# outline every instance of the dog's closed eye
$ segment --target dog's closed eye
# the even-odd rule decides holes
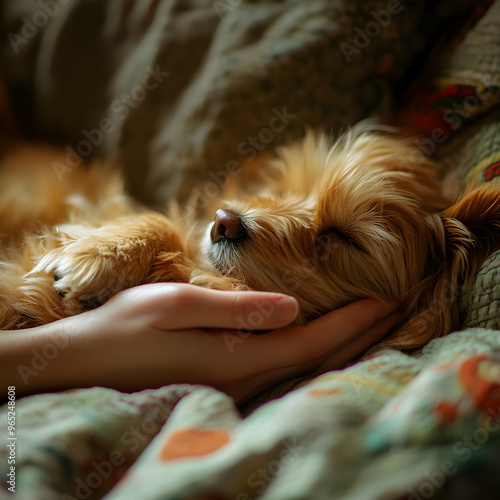
[[[335,248],[339,248],[346,245],[361,251],[366,252],[362,245],[348,232],[339,230],[338,228],[328,228],[320,231],[316,237],[316,252],[319,257],[323,256],[324,257],[326,253],[330,254]]]

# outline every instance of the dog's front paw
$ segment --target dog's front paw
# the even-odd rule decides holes
[[[53,271],[54,288],[61,297],[63,308],[66,314],[70,315],[77,314],[85,310],[94,309],[105,303],[113,294],[117,292],[120,288],[114,284],[113,278],[109,279],[104,279],[104,273],[102,269],[98,270],[102,262],[94,262],[90,265],[86,265],[83,258],[73,260],[65,258],[60,259]],[[79,265],[69,270],[67,267],[70,262],[73,264],[79,261]],[[95,274],[93,279],[91,273]],[[96,268],[93,272],[91,268]],[[107,282],[105,286],[103,282]]]
[[[36,267],[33,272],[52,272],[54,279],[54,288],[61,297],[62,308],[65,315],[74,315],[98,307],[104,303],[115,293],[136,284],[137,276],[130,276],[130,256],[120,251],[112,244],[98,244],[90,238],[86,238],[68,244],[45,255]],[[140,269],[140,262],[136,267]]]
[[[60,241],[60,246],[46,254],[33,269],[32,273],[54,273],[54,288],[61,296],[63,315],[73,315],[100,306],[114,294],[123,289],[146,283],[161,281],[186,281],[191,270],[184,260],[184,249],[176,228],[170,220],[159,214],[147,213],[128,217],[120,217],[109,224],[98,228],[76,225],[63,225],[56,228]]]

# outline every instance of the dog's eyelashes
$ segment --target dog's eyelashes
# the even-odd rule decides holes
[[[316,241],[322,248],[327,246],[330,248],[339,246],[343,243],[350,243],[350,238],[339,230],[335,228],[330,228],[321,231],[316,237]]]
[[[356,240],[349,235],[335,228],[329,228],[321,231],[316,238],[316,253],[317,257],[324,259],[326,256],[331,254],[333,250],[347,245],[365,253],[366,251]]]
[[[345,240],[349,240],[349,237],[345,234],[336,228],[329,228],[323,230],[318,234],[317,239],[326,239],[330,240],[332,239]]]

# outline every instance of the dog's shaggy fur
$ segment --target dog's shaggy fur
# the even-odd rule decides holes
[[[420,347],[433,338],[447,334],[459,326],[457,301],[460,288],[476,274],[483,260],[500,245],[500,190],[490,187],[474,188],[452,204],[443,198],[434,166],[412,146],[411,139],[398,138],[382,127],[370,132],[365,124],[355,127],[332,145],[326,137],[308,134],[303,142],[280,150],[277,158],[261,168],[262,182],[257,196],[238,195],[236,201],[221,203],[222,208],[236,214],[245,233],[239,238],[214,238],[211,224],[202,238],[187,219],[178,215],[168,218],[135,205],[124,193],[120,177],[106,168],[75,169],[58,182],[51,166],[58,151],[48,152],[46,161],[37,149],[4,157],[0,172],[1,251],[0,276],[0,329],[22,328],[45,323],[98,306],[121,289],[149,282],[180,281],[221,289],[249,289],[277,291],[295,296],[300,304],[299,322],[305,322],[359,298],[370,297],[395,303],[406,319],[382,344],[406,350]]]

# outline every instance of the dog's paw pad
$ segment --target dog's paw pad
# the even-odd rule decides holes
[[[62,309],[66,315],[72,315],[96,308],[103,304],[115,293],[122,288],[116,282],[119,276],[118,272],[116,275],[109,273],[109,267],[104,263],[98,261],[98,259],[93,259],[93,265],[97,270],[88,271],[77,259],[73,259],[69,265],[67,261],[67,256],[62,257],[66,257],[66,261],[61,264],[62,258],[55,262],[53,271],[53,288],[61,298]]]
[[[92,298],[84,299],[80,299],[79,302],[83,309],[88,310],[94,309],[99,307],[104,304],[105,300],[98,299],[97,297],[90,297]]]
[[[61,280],[63,277],[64,276],[56,271],[54,271],[53,274],[53,278],[54,284]],[[67,292],[67,290],[58,289],[55,285],[54,287],[61,298],[63,298],[66,296]]]

